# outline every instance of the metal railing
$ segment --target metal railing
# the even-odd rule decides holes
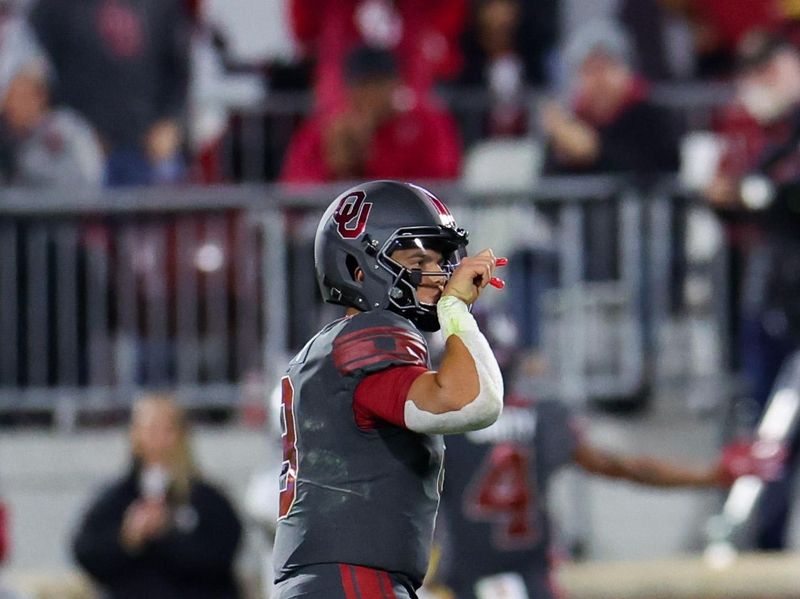
[[[232,405],[241,399],[241,381],[261,380],[266,353],[277,352],[265,333],[281,329],[270,306],[276,304],[275,288],[267,289],[263,281],[283,278],[282,271],[273,275],[273,257],[279,259],[283,233],[280,218],[270,219],[270,209],[253,210],[261,191],[242,188],[207,189],[143,189],[119,191],[47,191],[4,190],[0,202],[0,339],[0,408],[32,410],[110,408],[127,405],[133,396],[145,389],[174,389],[198,405]]]
[[[312,236],[323,208],[348,185],[342,184],[312,187],[246,186],[40,191],[0,190],[0,410],[59,410],[68,421],[76,411],[127,406],[134,395],[148,389],[169,389],[194,406],[231,406],[260,401],[289,355],[338,310],[320,302],[313,272]],[[524,263],[531,255],[549,257],[552,277],[531,298],[523,288],[529,281],[542,282],[539,270],[517,271],[505,291],[494,295],[493,309],[514,316],[548,366],[537,382],[547,392],[574,399],[636,395],[647,387],[651,360],[659,350],[659,330],[673,318],[668,300],[676,238],[671,216],[678,207],[668,186],[643,194],[618,177],[543,178],[532,192],[473,195],[456,183],[431,183],[430,188],[451,203],[460,221],[473,231],[473,246],[493,246]],[[704,306],[699,317],[714,326],[726,321],[721,306]],[[716,270],[703,267],[698,271],[709,283]],[[592,269],[600,254],[609,268]],[[717,336],[715,349],[721,354],[725,337]]]

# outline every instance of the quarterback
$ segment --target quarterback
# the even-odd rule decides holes
[[[503,381],[494,355],[469,310],[493,277],[498,260],[489,249],[467,258],[467,232],[458,227],[447,206],[427,190],[415,185],[391,181],[376,181],[353,187],[334,200],[321,219],[315,238],[315,271],[324,300],[347,307],[345,316],[325,326],[292,360],[282,381],[283,462],[280,481],[279,515],[274,552],[277,598],[364,599],[413,598],[426,573],[442,482],[444,445],[441,434],[479,430],[497,421],[503,406]],[[431,369],[423,332],[440,330],[446,344],[438,371]]]

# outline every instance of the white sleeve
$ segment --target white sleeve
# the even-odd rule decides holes
[[[437,305],[437,312],[443,336],[445,340],[451,335],[457,335],[473,358],[478,375],[480,388],[477,396],[469,403],[458,410],[437,414],[422,410],[411,400],[406,401],[404,407],[404,417],[407,428],[416,432],[435,434],[464,432],[484,428],[495,422],[502,411],[504,390],[502,376],[494,354],[486,339],[480,331],[466,304],[455,296],[442,296]]]

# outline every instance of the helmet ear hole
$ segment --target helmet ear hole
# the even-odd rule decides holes
[[[359,266],[357,258],[351,254],[347,254],[345,261],[345,265],[350,276],[353,281],[358,282],[363,281],[363,272]]]

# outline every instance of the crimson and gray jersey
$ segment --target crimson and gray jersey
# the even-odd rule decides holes
[[[425,340],[409,320],[386,310],[362,313],[336,321],[317,334],[290,363],[283,384],[282,416],[284,457],[280,482],[280,508],[274,553],[276,581],[282,580],[306,565],[344,562],[406,575],[415,587],[420,585],[427,567],[440,491],[444,446],[441,436],[420,434],[387,423],[367,431],[357,426],[353,411],[354,391],[364,376],[401,365],[430,368]]]
[[[447,528],[446,549],[442,577],[460,599],[474,598],[474,585],[481,578],[507,572],[516,572],[522,575],[530,597],[541,599],[553,597],[549,584],[549,524],[546,502],[548,484],[552,476],[562,467],[570,462],[579,441],[571,413],[564,404],[551,400],[534,402],[511,396],[507,400],[501,417],[491,427],[462,435],[448,436],[447,479],[443,496],[443,507]]]

